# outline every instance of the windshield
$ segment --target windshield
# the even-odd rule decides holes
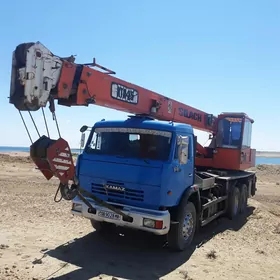
[[[218,130],[218,138],[217,145],[221,147],[232,147],[232,148],[236,147],[240,147],[242,138],[242,118],[234,117],[229,117],[222,119],[219,121]]]
[[[85,153],[92,153],[102,155],[109,155],[122,157],[139,158],[164,161],[168,160],[170,151],[172,132],[145,129],[129,128],[96,128],[94,132],[90,135],[89,143],[85,149]]]

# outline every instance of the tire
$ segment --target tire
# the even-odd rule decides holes
[[[228,217],[232,220],[236,218],[238,216],[240,207],[240,192],[238,187],[234,187],[234,188],[231,194],[230,195],[229,199],[228,212]]]
[[[191,245],[196,229],[196,208],[192,202],[187,202],[183,199],[178,208],[176,214],[174,218],[179,223],[173,226],[172,227],[168,235],[168,245],[171,250],[178,251],[183,251],[187,249]]]
[[[246,210],[248,202],[248,189],[246,184],[242,184],[244,185],[241,185],[240,192],[240,204],[239,211],[242,215]]]

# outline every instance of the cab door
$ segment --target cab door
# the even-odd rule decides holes
[[[179,158],[180,154],[181,151],[182,154],[182,143],[176,143],[176,145],[174,155],[174,159],[172,165],[173,173],[173,178],[176,182],[176,183],[178,190],[178,196],[181,197],[181,195],[186,189],[187,188],[193,185],[194,181],[194,149],[193,147],[194,143],[194,139],[193,135],[185,134],[181,133],[177,135],[177,137],[183,139],[183,141],[187,141],[188,145],[187,150],[187,154],[185,159]]]
[[[194,142],[193,139],[193,135],[187,135],[179,134],[178,137],[181,137],[183,142],[184,140],[186,145],[187,143],[187,147],[186,149],[187,153],[186,158],[179,158],[180,149],[185,149],[181,146],[184,145],[183,143],[176,145],[176,151],[175,155],[177,163],[182,170],[182,178],[184,182],[185,187],[189,187],[189,186],[193,185],[194,179],[194,151],[193,146]]]
[[[173,147],[173,151],[171,155],[171,160],[170,164],[163,164],[162,181],[162,194],[161,201],[162,205],[169,206],[173,206],[178,205],[183,194],[186,189],[193,185],[194,181],[194,136],[191,134],[181,133],[177,133],[174,138],[172,145]],[[182,137],[188,141],[188,145],[187,156],[184,160],[184,164],[179,157],[179,152],[181,148],[180,143],[178,144],[178,138]]]

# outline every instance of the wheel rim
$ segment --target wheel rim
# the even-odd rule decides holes
[[[234,214],[236,215],[238,211],[239,204],[238,193],[236,193],[234,199]]]
[[[185,217],[183,225],[183,230],[182,228],[183,233],[183,237],[185,241],[188,240],[192,233],[193,229],[193,218],[191,213],[188,213]]]

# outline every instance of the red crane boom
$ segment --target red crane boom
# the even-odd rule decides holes
[[[213,135],[212,146],[205,148],[198,144],[197,151],[196,166],[200,167],[241,170],[255,165],[255,150],[250,148],[251,140],[251,125],[254,121],[243,113],[223,113],[217,117],[152,91],[112,76],[114,72],[93,62],[88,64],[75,64],[73,56],[66,58],[56,56],[40,43],[36,43],[27,43],[19,45],[13,53],[13,62],[11,82],[10,101],[19,111],[36,111],[50,102],[52,112],[54,112],[54,99],[58,99],[58,104],[66,106],[87,106],[91,104],[112,108],[118,110],[135,114],[145,114],[160,120],[171,121],[190,124],[197,129],[209,132]],[[104,73],[91,67],[97,67],[105,71]],[[65,146],[69,147],[66,141]]]

